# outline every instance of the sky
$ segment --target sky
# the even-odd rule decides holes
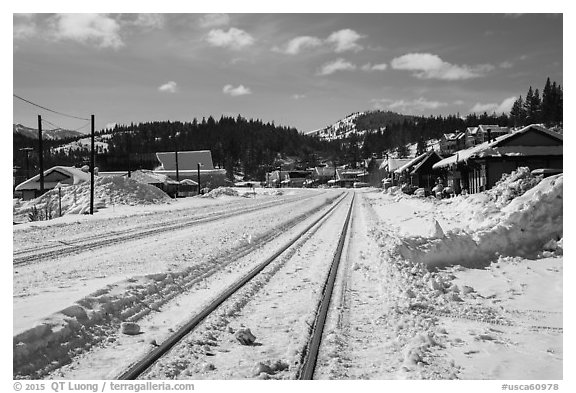
[[[368,13],[305,14],[269,13],[55,14],[13,13],[13,94],[55,111],[83,118],[95,114],[96,130],[115,125],[151,121],[190,121],[210,116],[241,116],[292,127],[305,132],[325,127],[354,112],[380,109],[415,115],[487,113],[508,113],[515,99],[525,94],[530,86],[542,90],[547,77],[563,85],[563,14],[486,14],[472,13],[396,14],[372,12]],[[38,113],[47,121],[45,128],[59,127],[89,132],[89,122],[54,114],[13,97],[13,122],[36,128]]]

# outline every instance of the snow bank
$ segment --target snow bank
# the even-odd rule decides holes
[[[223,196],[240,196],[240,194],[235,189],[228,187],[219,187],[213,190],[212,190],[206,194],[205,194],[201,197],[208,198],[217,198]]]
[[[457,264],[465,266],[483,266],[498,255],[528,257],[536,257],[546,243],[563,237],[563,175],[558,175],[543,180],[513,200],[508,199],[520,188],[501,188],[501,192],[496,192],[487,195],[496,196],[495,200],[507,204],[501,209],[491,209],[491,215],[484,226],[475,231],[459,230],[446,233],[443,237],[432,239],[419,236],[404,238],[398,250],[404,258],[416,260],[433,267]]]
[[[189,289],[200,280],[201,273],[210,267],[192,267],[179,272],[161,273],[132,278],[103,288],[78,301],[74,304],[50,316],[34,327],[13,337],[13,365],[14,375],[37,378],[47,372],[68,363],[72,357],[81,353],[93,346],[112,337],[118,330],[122,329],[122,323],[131,323],[142,318],[151,312],[159,310],[161,306],[183,292]]]
[[[112,177],[96,177],[94,187],[94,207],[96,211],[112,205],[144,205],[170,203],[171,199],[168,195],[158,188],[151,185],[140,183],[132,179],[118,176]],[[62,215],[71,214],[83,214],[89,212],[90,204],[90,183],[84,183],[76,185],[65,186],[61,188],[61,199]],[[35,208],[45,216],[47,210],[50,218],[59,217],[59,194],[58,189],[54,189],[37,198],[14,206],[14,215],[29,219]]]

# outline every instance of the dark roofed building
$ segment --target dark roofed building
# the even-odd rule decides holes
[[[472,193],[480,192],[493,187],[501,178],[503,174],[510,173],[520,167],[527,167],[532,170],[539,169],[563,169],[563,139],[562,135],[547,129],[539,125],[531,125],[515,132],[504,134],[491,141],[487,141],[471,148],[459,151],[455,154],[433,165],[434,169],[443,169],[448,171],[448,185],[452,187],[457,194],[461,189],[466,189]]]
[[[438,170],[433,169],[433,165],[442,160],[442,158],[433,150],[424,153],[405,164],[396,170],[395,173],[406,180],[410,182],[413,186],[427,188],[434,186],[435,180],[439,174]]]

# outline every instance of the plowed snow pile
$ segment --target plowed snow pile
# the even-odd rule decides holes
[[[94,192],[94,206],[95,210],[114,205],[143,205],[165,203],[170,203],[171,199],[168,195],[158,188],[151,185],[140,183],[132,179],[118,176],[112,177],[95,177]],[[14,206],[14,219],[18,218],[26,223],[35,209],[44,217],[48,211],[49,218],[59,217],[59,196],[58,189],[54,189],[37,198]],[[61,201],[62,215],[71,214],[83,214],[89,212],[90,204],[90,183],[82,183],[82,184],[66,186],[61,188]]]
[[[370,197],[374,212],[382,220],[372,233],[381,250],[379,282],[391,307],[386,315],[386,326],[395,338],[391,345],[396,353],[401,351],[400,363],[394,366],[394,377],[415,379],[562,379],[562,360],[563,174],[543,179],[534,177],[522,168],[505,178],[490,191],[446,200],[423,199],[397,194]],[[411,229],[420,235],[409,235]]]
[[[203,196],[203,197],[210,198],[216,198],[222,196],[239,196],[240,194],[235,190],[229,187],[220,187],[211,191],[204,195]]]
[[[528,174],[522,169],[503,179],[493,190],[467,197],[459,197],[436,206],[440,209],[444,208],[457,214],[469,216],[469,224],[463,228],[445,232],[444,236],[425,237],[421,236],[407,237],[399,248],[400,253],[407,259],[417,260],[431,266],[445,266],[455,264],[466,266],[483,266],[498,255],[509,256],[536,257],[546,243],[559,240],[563,235],[563,174],[541,180]]]

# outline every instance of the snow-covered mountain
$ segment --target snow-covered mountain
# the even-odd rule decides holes
[[[58,128],[56,129],[43,129],[42,133],[43,135],[43,139],[48,139],[55,140],[71,138],[85,136],[81,132],[75,131]],[[25,137],[34,139],[38,139],[38,130],[34,128],[28,127],[21,124],[13,124],[13,135],[21,135]]]
[[[307,132],[306,134],[311,136],[316,135],[325,140],[333,140],[342,139],[347,137],[353,132],[357,132],[355,120],[361,115],[362,115],[366,112],[356,112],[351,114],[331,125],[324,128],[311,131]],[[362,131],[358,134],[362,134],[366,131]]]

